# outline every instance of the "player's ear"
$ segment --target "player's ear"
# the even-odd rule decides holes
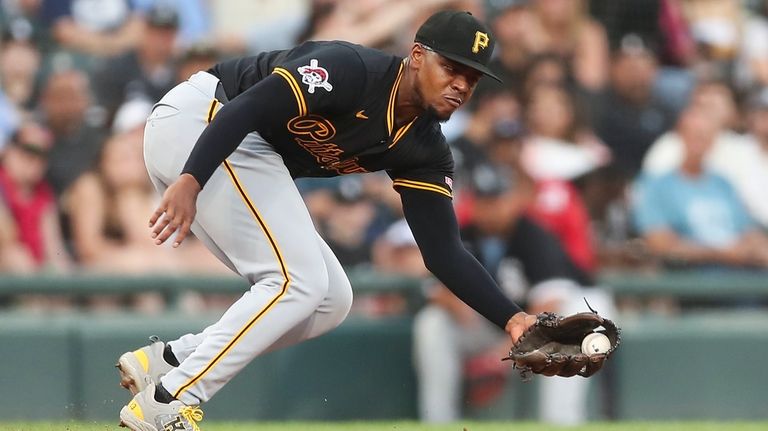
[[[410,61],[416,69],[420,68],[424,62],[427,54],[426,49],[419,44],[415,43],[412,48],[410,54]]]

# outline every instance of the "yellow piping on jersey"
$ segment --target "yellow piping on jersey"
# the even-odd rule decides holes
[[[401,179],[397,179],[393,181],[393,187],[399,186],[430,191],[436,192],[444,195],[452,199],[452,193],[447,189],[443,187],[433,184],[422,182],[410,180]]]
[[[288,83],[292,90],[297,101],[298,109],[299,109],[298,116],[303,116],[307,114],[307,106],[303,94],[299,85],[293,76],[284,68],[276,67],[273,72],[283,77]]]
[[[391,135],[394,127],[395,119],[394,112],[396,96],[399,85],[403,75],[403,63],[401,63],[398,72],[397,76],[392,88],[389,99],[389,104],[388,102],[386,117],[388,134]]]
[[[401,139],[416,120],[419,117],[415,117],[411,122],[406,125],[402,127],[396,132],[392,142],[388,147],[388,148],[392,148]]]
[[[268,227],[258,212],[238,178],[233,168],[228,161],[224,161],[223,165],[244,202],[259,225],[262,231],[268,240],[274,254],[279,263],[282,275],[284,280],[280,292],[249,321],[240,329],[229,343],[196,375],[178,389],[173,395],[176,399],[191,386],[201,379],[206,374],[232,349],[256,323],[259,319],[267,313],[284,295],[287,291],[291,280],[290,279],[284,259],[274,238]]]

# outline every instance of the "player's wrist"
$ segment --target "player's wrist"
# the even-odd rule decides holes
[[[521,311],[514,314],[508,321],[505,327],[505,331],[509,334],[512,339],[513,343],[532,325],[536,322],[536,316],[529,314],[524,311]]]
[[[183,183],[188,186],[193,187],[198,193],[202,189],[202,185],[198,179],[192,174],[187,172],[183,172],[179,177],[178,181]]]

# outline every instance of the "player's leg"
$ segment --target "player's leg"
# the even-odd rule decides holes
[[[145,129],[144,150],[145,161],[149,175],[154,185],[161,191],[176,178],[181,170],[179,166],[186,158],[184,153],[197,139],[208,123],[203,112],[206,102],[212,106],[210,97],[199,89],[199,85],[211,84],[210,95],[215,91],[215,79],[210,76],[197,75],[200,81],[196,85],[189,81],[180,84],[170,91],[153,109]],[[157,400],[157,394],[163,395],[165,391],[158,392],[154,383],[160,375],[156,369],[170,367],[161,356],[160,342],[156,342],[146,348],[122,355],[118,364],[125,382],[126,375],[131,381],[145,385],[120,412],[121,424],[133,430],[188,429],[197,429],[196,422],[203,417],[200,411],[189,405],[197,402],[184,401],[162,402]],[[125,367],[128,362],[138,366]],[[148,376],[152,382],[147,384]]]
[[[340,262],[325,241],[317,233],[317,239],[321,248],[328,273],[328,292],[313,314],[309,318],[302,322],[269,347],[268,351],[278,350],[321,335],[335,328],[344,321],[352,305],[353,295],[350,282]]]
[[[328,245],[318,234],[317,238],[321,248],[328,273],[328,292],[313,314],[290,330],[264,351],[266,352],[273,351],[293,345],[305,340],[317,337],[333,329],[343,322],[352,305],[353,292],[348,278],[342,266]],[[193,352],[211,331],[210,327],[197,334],[187,334],[178,339],[169,343],[174,356],[181,362]],[[199,238],[206,238],[206,233],[195,233]],[[208,244],[208,240],[203,242]]]
[[[206,401],[249,362],[297,325],[311,316],[322,302],[328,292],[328,275],[322,250],[315,238],[314,227],[302,200],[280,156],[256,134],[251,134],[215,173],[198,196],[196,220],[224,254],[238,272],[252,283],[252,288],[230,307],[218,322],[208,328],[207,335],[192,353],[176,368],[163,377],[162,383],[171,394],[189,404]],[[178,113],[150,119],[147,125],[145,151],[148,169],[167,184],[177,177],[199,134],[205,126],[206,102],[209,106],[213,88],[208,93],[187,91],[163,101],[174,107],[177,102],[183,104]]]
[[[197,221],[221,249],[241,274],[254,286],[229,308],[218,322],[208,328],[207,335],[192,353],[177,368],[164,376],[162,382],[172,395],[188,403],[206,401],[248,363],[297,325],[313,314],[328,292],[328,275],[321,249],[316,240],[314,227],[307,211],[280,157],[268,148],[243,144],[225,165],[226,172],[219,168],[198,198]]]
[[[318,235],[318,239],[328,271],[329,290],[325,297],[312,315],[287,332],[283,336],[265,350],[269,351],[295,344],[304,340],[318,336],[338,326],[345,318],[351,306],[352,300],[352,290],[348,279],[341,265],[329,247]],[[140,393],[132,403],[123,410],[139,407],[143,409],[141,417],[150,416],[155,412],[180,423],[187,419],[178,413],[185,407],[179,403],[167,405],[155,402],[154,398],[155,384],[149,384],[146,391]],[[200,334],[188,334],[175,342],[176,346],[182,346],[186,348],[178,359],[183,360],[196,349],[190,346],[197,346],[214,330],[216,325],[212,325]],[[121,413],[121,417],[129,427],[142,421],[134,414],[125,414]],[[165,364],[159,354],[146,356],[150,362],[154,361],[160,364]],[[159,343],[154,343],[146,349],[157,347]]]
[[[266,352],[280,349],[321,335],[333,329],[343,322],[351,307],[353,294],[350,282],[341,264],[325,241],[317,233],[317,238],[319,242],[328,273],[328,293],[312,315],[287,332],[272,345],[267,348]],[[156,349],[160,345],[169,345],[173,356],[180,362],[187,358],[202,342],[215,326],[210,326],[198,333],[190,333],[168,343],[156,342],[143,350]],[[217,257],[234,271],[234,266],[214,241],[196,221],[192,228],[195,236],[207,246]],[[162,357],[162,352],[151,355],[146,355],[147,367],[159,369],[163,375],[168,372],[168,366]],[[141,374],[140,380],[143,384],[138,389],[142,389],[147,385],[143,382],[154,379],[158,373],[141,373],[139,369],[132,374]],[[153,182],[161,194],[167,187],[158,179],[153,178]],[[137,390],[131,389],[134,394]]]

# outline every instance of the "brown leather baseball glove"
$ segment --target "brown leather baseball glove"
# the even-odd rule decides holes
[[[595,312],[582,312],[570,316],[564,317],[551,313],[542,313],[537,315],[537,322],[529,327],[512,347],[506,360],[514,361],[513,367],[519,370],[524,379],[529,378],[530,373],[554,376],[570,377],[576,375],[588,377],[597,372],[620,344],[620,330],[611,320],[603,318]],[[607,352],[588,356],[581,351],[582,339],[592,332],[604,333],[610,341],[611,347]]]

